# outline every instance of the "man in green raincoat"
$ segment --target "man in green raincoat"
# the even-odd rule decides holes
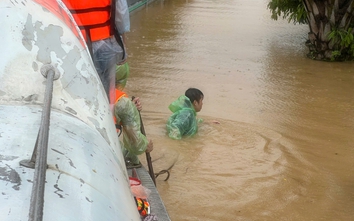
[[[123,130],[123,136],[121,145],[127,168],[137,168],[141,166],[138,156],[145,152],[150,153],[153,149],[153,144],[152,140],[148,140],[146,136],[141,132],[141,126],[139,110],[140,112],[142,110],[142,106],[138,97],[131,100],[123,90],[126,84],[129,73],[129,66],[127,62],[124,64],[116,67],[116,83],[115,81],[116,92],[115,96],[116,100],[114,104],[114,113],[116,124],[121,127],[122,132]]]
[[[202,109],[204,96],[202,92],[198,89],[194,88],[189,88],[185,93],[185,95],[180,96],[176,101],[172,102],[169,106],[169,108],[173,113],[169,118],[167,122],[167,128],[168,136],[173,139],[180,139],[184,136],[193,136],[197,132],[198,126],[198,121],[196,117],[196,113]]]

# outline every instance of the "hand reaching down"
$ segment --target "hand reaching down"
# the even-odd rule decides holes
[[[150,139],[145,152],[148,153],[150,153],[153,149],[153,144],[152,139],[151,141]]]

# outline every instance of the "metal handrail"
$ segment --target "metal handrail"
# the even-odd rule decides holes
[[[44,105],[41,119],[41,123],[39,131],[37,151],[36,152],[36,157],[34,177],[32,189],[32,193],[30,202],[29,221],[37,221],[42,220],[43,216],[44,194],[45,183],[47,164],[47,153],[48,147],[49,129],[51,108],[53,87],[55,72],[52,68],[47,71],[47,81],[44,100]]]
[[[24,160],[20,162],[20,165],[35,169],[34,174],[33,182],[32,191],[30,202],[29,217],[28,221],[41,221],[43,218],[44,196],[45,182],[46,177],[48,145],[49,135],[50,116],[51,110],[52,99],[53,89],[53,81],[59,78],[59,74],[55,68],[51,65],[44,65],[41,69],[42,75],[47,78],[46,86],[43,105],[43,109],[41,118],[41,122],[34,149],[30,160]]]

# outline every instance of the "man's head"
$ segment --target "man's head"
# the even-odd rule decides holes
[[[185,95],[185,96],[189,98],[196,112],[199,112],[202,108],[203,104],[203,100],[204,96],[202,92],[198,89],[194,88],[190,88],[186,90]]]

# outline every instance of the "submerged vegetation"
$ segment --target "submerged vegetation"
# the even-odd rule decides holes
[[[305,43],[309,49],[308,57],[315,60],[334,61],[354,60],[354,25],[353,14],[354,0],[274,0],[270,0],[268,7],[272,13],[271,18],[276,20],[280,17],[296,24],[308,24],[309,28],[308,39]]]

